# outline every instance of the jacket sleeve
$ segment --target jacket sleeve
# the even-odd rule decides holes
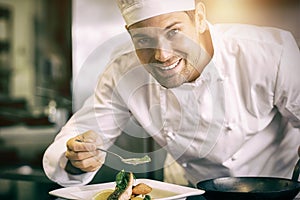
[[[62,129],[55,139],[53,143],[49,146],[44,154],[43,163],[44,170],[49,179],[63,186],[69,186],[84,185],[90,182],[96,174],[97,172],[86,173],[78,175],[74,175],[68,174],[65,170],[67,160],[64,155],[66,148],[66,143],[69,139],[89,130],[92,130],[98,134],[102,139],[104,149],[108,149],[113,144],[117,137],[121,134],[123,127],[126,123],[126,122],[130,117],[128,110],[116,91],[115,88],[113,71],[107,70],[100,78],[94,93],[90,98],[88,98],[81,109],[77,111]]]
[[[93,112],[93,108],[92,97],[90,97],[79,111],[75,113],[72,117],[62,129],[58,134],[53,142],[47,149],[44,154],[43,159],[43,166],[45,173],[49,179],[65,187],[71,186],[75,186],[84,185],[88,183],[92,180],[96,173],[97,172],[90,172],[78,175],[73,175],[69,174],[65,171],[65,167],[67,162],[67,158],[65,157],[66,147],[66,142],[71,138],[86,131],[91,129],[95,129],[96,125],[94,116]]]
[[[277,107],[282,115],[288,118],[289,122],[295,127],[300,128],[300,77],[299,79],[300,71],[300,56],[299,49],[295,40],[292,35],[288,32],[282,32],[282,37],[283,45],[281,57],[278,69],[274,99],[274,103]]]

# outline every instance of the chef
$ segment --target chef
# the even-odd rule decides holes
[[[191,0],[118,0],[118,5],[126,23],[126,27],[135,49],[116,54],[111,60],[106,69],[100,76],[94,93],[66,124],[44,154],[43,164],[46,175],[52,180],[63,186],[83,185],[90,182],[105,161],[105,153],[96,150],[97,145],[107,150],[122,132],[129,133],[128,126],[135,125],[144,130],[183,167],[187,180],[193,185],[202,180],[225,176],[263,176],[291,178],[294,165],[298,158],[297,151],[300,144],[300,54],[296,42],[289,32],[275,28],[238,24],[221,24],[213,25],[207,21],[205,6],[202,2]]]

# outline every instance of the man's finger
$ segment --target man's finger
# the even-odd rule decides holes
[[[73,160],[71,162],[73,166],[78,168],[84,171],[87,171],[95,168],[99,168],[103,163],[103,160],[96,156],[97,157],[93,157],[83,160],[79,161]]]
[[[86,151],[95,151],[96,149],[96,145],[93,143],[91,143],[83,142],[79,140],[74,138],[74,139],[69,140],[67,143],[67,149],[71,151],[77,152]]]
[[[65,156],[70,160],[83,160],[91,157],[98,156],[99,152],[97,151],[90,151],[78,152],[70,151],[66,151]]]

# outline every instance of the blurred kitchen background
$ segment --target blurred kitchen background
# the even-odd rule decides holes
[[[108,39],[125,31],[123,21],[114,0],[0,0],[0,186],[0,199],[55,199],[47,194],[50,190],[60,187],[47,179],[42,170],[41,161],[43,153],[65,122],[81,105],[83,100],[78,98],[81,94],[72,89],[82,68],[93,51]],[[275,26],[291,31],[300,47],[300,0],[204,0],[207,6],[208,19],[213,23],[224,22],[234,22],[253,23],[261,25]],[[117,141],[122,148],[135,152],[141,152],[156,149],[156,144],[150,139],[139,141],[139,145],[133,149],[129,143],[124,141],[129,136],[124,136]],[[114,180],[114,170],[103,168],[108,172],[105,177],[101,176],[95,178],[94,183]],[[162,170],[141,174],[143,176],[160,180],[164,179]],[[162,161],[154,164],[163,165],[163,159],[155,159]],[[130,141],[136,138],[129,138]]]

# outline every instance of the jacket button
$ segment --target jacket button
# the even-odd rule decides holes
[[[174,133],[169,131],[168,133],[167,131],[167,137],[172,140],[176,139],[175,138],[175,134]]]
[[[224,126],[227,131],[232,131],[233,129],[232,128],[233,124],[229,122],[225,122],[225,125]]]
[[[226,127],[227,131],[232,131],[232,128],[229,126]]]

